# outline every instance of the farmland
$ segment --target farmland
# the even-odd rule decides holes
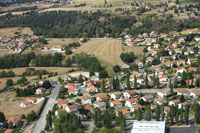
[[[82,52],[93,55],[98,58],[103,65],[104,66],[105,66],[109,73],[110,71],[112,75],[112,67],[115,65],[120,65],[125,64],[121,61],[120,57],[120,54],[123,52],[131,52],[131,51],[135,53],[135,55],[141,58],[143,55],[143,47],[131,47],[133,48],[127,47],[123,47],[122,49],[122,41],[118,39],[101,39],[97,40],[92,40],[84,44],[76,50],[74,54]]]
[[[26,27],[27,28],[17,27],[14,27],[10,28],[1,28],[0,31],[0,36],[4,36],[11,37],[17,35],[14,33],[19,32],[23,34],[27,34],[32,35],[33,33],[30,28]]]
[[[3,92],[5,93],[0,93],[0,104],[1,112],[2,110],[5,114],[7,119],[8,118],[9,118],[13,116],[21,116],[23,114],[27,115],[29,113],[33,110],[36,112],[38,111],[42,103],[42,102],[39,103],[35,105],[33,105],[27,108],[20,107],[20,102],[25,98],[20,97],[20,98],[15,97],[15,92]]]

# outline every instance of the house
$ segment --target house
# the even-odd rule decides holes
[[[200,96],[200,90],[193,90],[190,92],[190,96],[192,96],[196,98],[199,96]]]
[[[143,63],[141,61],[137,60],[134,62],[139,66],[137,67],[142,67],[143,65]]]
[[[22,121],[23,120],[19,117],[16,116],[12,117],[8,119],[8,123],[12,123],[14,127],[17,127]]]
[[[161,62],[163,62],[168,59],[169,59],[169,56],[161,56],[160,59]]]
[[[55,116],[58,116],[60,112],[66,112],[66,110],[62,109],[57,110],[55,112]]]
[[[75,105],[70,105],[66,106],[65,110],[68,112],[77,111],[78,107],[78,106],[74,104]]]
[[[162,97],[166,96],[170,94],[170,90],[169,89],[165,89],[157,92],[158,96],[161,96]]]
[[[179,89],[178,91],[177,89],[177,95],[179,95],[190,96],[190,92],[187,90],[183,89]]]
[[[184,109],[186,106],[186,105],[190,105],[190,103],[186,101],[187,102],[179,103],[178,106],[179,109],[182,108]]]
[[[165,65],[168,67],[172,67],[173,66],[173,62],[171,61],[166,61]]]
[[[187,63],[190,65],[197,62],[199,60],[196,58],[189,58]]]
[[[182,73],[187,70],[183,67],[178,67],[177,69],[177,73]]]
[[[126,117],[129,117],[131,112],[126,109],[123,109],[122,111],[122,115]]]
[[[185,60],[184,59],[180,59],[177,61],[177,65],[179,66],[182,65],[180,64],[185,65]]]
[[[42,86],[43,84],[46,80],[47,79],[41,79],[38,83],[39,86]]]
[[[142,108],[142,106],[140,105],[135,105],[131,107],[130,110],[132,112],[137,111],[139,107],[141,110]]]
[[[130,78],[131,80],[134,79],[135,76],[138,78],[142,76],[142,74],[141,73],[137,71],[132,71],[134,72],[131,72]]]
[[[146,95],[141,98],[143,101],[147,102],[151,102],[155,99],[154,98],[153,96],[149,94],[150,95]]]
[[[64,85],[64,88],[68,88],[74,85],[70,83],[66,83],[68,84]]]
[[[107,94],[103,94],[99,96],[96,98],[97,103],[98,102],[104,101],[108,100],[108,95]]]
[[[8,129],[3,133],[13,133],[15,131],[12,129]]]
[[[127,102],[126,100],[125,106],[130,107],[131,107],[138,104],[138,102],[137,98],[133,98],[129,99]]]
[[[169,102],[170,107],[171,106],[174,105],[175,106],[179,104],[180,102],[180,100],[178,99],[176,99]]]
[[[137,92],[136,94],[136,91],[131,90],[127,90],[127,91],[123,93],[124,98],[134,98],[132,97],[136,96]]]
[[[159,105],[163,105],[161,104],[166,103],[166,99],[164,97],[158,96],[154,99],[154,102]]]
[[[114,92],[110,94],[111,99],[115,100],[123,98],[122,97],[122,93],[120,92]]]
[[[179,47],[177,46],[180,45],[180,44],[176,42],[172,44],[173,49],[174,48],[175,48]]]
[[[84,109],[89,111],[92,112],[93,112],[93,107],[89,105],[86,105],[84,108]]]
[[[35,104],[36,102],[36,98],[30,97],[28,98],[27,98],[21,102],[20,106],[23,107],[27,107],[31,105],[31,104]]]
[[[35,93],[38,94],[45,94],[46,90],[46,89],[42,87],[38,87],[40,88],[37,88]]]
[[[159,48],[160,46],[160,44],[154,44],[154,48]]]
[[[58,101],[58,107],[63,109],[67,107],[65,106],[68,106],[68,100],[66,99],[61,99],[59,100]]]
[[[122,107],[122,103],[116,100],[115,101],[111,101],[110,104],[111,107],[116,108],[114,109],[121,108]]]
[[[90,92],[94,92],[95,93],[99,91],[98,88],[93,85],[88,85],[86,88],[87,91]]]
[[[123,64],[122,67],[122,69],[129,69],[131,67],[127,64]]]
[[[93,104],[95,108],[99,108],[101,110],[106,110],[106,104],[103,102],[97,102]]]
[[[78,95],[79,91],[76,89],[68,89],[68,94],[71,95],[76,95],[74,96]]]
[[[168,82],[168,77],[165,75],[161,75],[163,76],[159,77],[159,81],[162,82]]]
[[[82,104],[91,104],[92,102],[91,98],[88,96],[82,96],[81,99]]]
[[[196,67],[189,67],[188,70],[188,71],[192,72],[190,71],[197,71],[199,69]]]
[[[200,40],[200,36],[196,36],[194,37],[195,41],[199,42]]]

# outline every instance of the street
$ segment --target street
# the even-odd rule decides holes
[[[36,123],[33,128],[31,132],[34,133],[39,133],[43,130],[44,130],[46,123],[45,125],[46,121],[46,115],[47,115],[49,110],[53,110],[52,109],[54,105],[55,104],[57,103],[57,99],[56,98],[59,92],[59,90],[61,86],[59,85],[54,85],[54,88],[52,90],[51,95],[50,95],[48,100],[44,108],[42,113],[41,114],[40,118],[36,121]]]

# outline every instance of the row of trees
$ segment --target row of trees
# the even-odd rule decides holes
[[[15,73],[13,71],[9,71],[7,72],[3,71],[1,72],[0,73],[0,78],[14,77],[15,77]]]

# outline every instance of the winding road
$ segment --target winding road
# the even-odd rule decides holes
[[[56,105],[57,101],[56,97],[58,96],[59,90],[61,86],[56,84],[52,85],[55,87],[53,88],[51,93],[48,97],[48,100],[44,108],[42,113],[41,114],[40,118],[36,121],[36,123],[33,128],[31,132],[34,133],[39,133],[43,130],[44,130],[46,123],[46,115],[47,115],[49,110],[53,110],[52,109],[55,103]]]

